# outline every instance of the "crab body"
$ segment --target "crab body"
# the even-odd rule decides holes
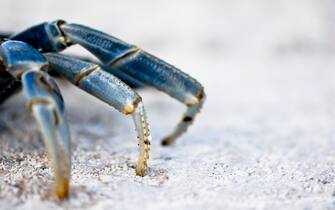
[[[0,66],[0,103],[1,103],[8,99],[9,97],[17,92],[21,86],[19,82],[6,71],[5,72],[4,66]]]
[[[132,116],[139,141],[139,155],[136,170],[137,175],[144,176],[149,156],[150,134],[145,110],[140,96],[133,88],[151,86],[166,93],[186,105],[187,109],[182,119],[173,132],[164,139],[162,145],[168,145],[172,143],[187,130],[204,103],[205,96],[202,85],[191,77],[173,66],[133,45],[127,43],[107,34],[85,26],[76,24],[69,24],[61,20],[39,24],[13,35],[4,34],[0,40],[0,103],[18,91],[22,87],[28,102],[28,109],[34,116],[40,127],[50,160],[54,169],[56,185],[56,193],[60,199],[68,198],[71,162],[70,136],[66,116],[64,102],[56,82],[49,73],[55,72],[83,90],[100,99],[124,114]],[[81,45],[99,59],[102,63],[98,63],[76,56],[63,55],[59,52],[75,44]]]

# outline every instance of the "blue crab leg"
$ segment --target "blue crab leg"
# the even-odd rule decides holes
[[[149,157],[150,134],[145,111],[141,97],[127,85],[120,80],[109,73],[100,66],[99,65],[68,56],[54,53],[46,53],[45,55],[51,67],[51,69],[66,77],[70,82],[94,96],[112,106],[122,113],[127,115],[130,114],[132,115],[139,140],[139,155],[136,170],[137,175],[143,176],[147,167],[147,161]]]
[[[25,95],[28,100],[28,107],[39,124],[48,153],[48,155],[52,164],[55,176],[55,181],[56,193],[59,199],[63,200],[69,196],[69,187],[71,164],[70,141],[70,136],[65,114],[63,99],[55,82],[47,73],[40,71],[46,67],[47,61],[37,50],[22,42],[14,41],[6,41],[1,44],[0,51],[0,55],[6,68],[6,70],[19,80],[21,80]]]
[[[28,99],[29,103],[28,106],[30,110],[39,124],[48,152],[50,159],[54,168],[56,187],[56,193],[61,200],[66,199],[69,195],[69,187],[71,159],[70,136],[65,114],[63,101],[55,82],[50,76],[43,72],[30,71],[28,72],[24,72],[22,76],[22,82],[25,95]],[[61,141],[58,141],[57,137],[59,134]]]
[[[174,142],[178,137],[182,135],[193,122],[196,115],[200,110],[204,102],[205,98],[203,87],[193,78],[171,65],[138,48],[138,47],[128,44],[114,37],[96,30],[77,24],[68,24],[64,23],[59,26],[62,32],[64,33],[66,42],[72,44],[79,44],[88,50],[105,64],[116,69],[145,84],[156,88],[168,94],[186,105],[187,109],[181,121],[172,133],[163,139],[162,144],[164,145],[168,145]]]

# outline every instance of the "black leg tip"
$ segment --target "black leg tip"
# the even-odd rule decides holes
[[[171,145],[171,140],[168,138],[164,139],[163,139],[161,143],[162,146],[167,146]]]

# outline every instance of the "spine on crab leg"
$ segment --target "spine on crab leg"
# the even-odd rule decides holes
[[[145,112],[141,97],[134,91],[120,80],[104,70],[99,65],[81,60],[76,58],[64,55],[51,53],[44,54],[51,66],[51,69],[66,77],[71,82],[80,88],[110,105],[125,115],[132,114],[139,141],[139,156],[136,171],[137,175],[143,176],[147,167],[147,161],[149,157],[150,134]]]
[[[156,57],[144,51],[133,45],[129,44],[109,35],[82,25],[65,23],[58,25],[66,38],[67,44],[79,44],[88,50],[104,63],[137,80],[146,85],[152,86],[168,94],[186,105],[187,109],[181,121],[177,126],[174,131],[163,140],[162,144],[167,145],[173,143],[178,137],[182,135],[193,122],[196,115],[200,110],[205,100],[205,94],[202,85],[193,78],[175,67]]]
[[[62,200],[68,198],[69,194],[69,186],[71,165],[70,138],[69,129],[66,120],[64,104],[62,97],[55,81],[46,73],[40,70],[47,68],[47,61],[37,50],[22,42],[14,41],[6,41],[0,44],[0,56],[8,72],[12,74],[12,76],[21,81],[25,95],[28,100],[28,107],[38,122],[47,148],[48,154],[54,170],[56,186],[56,193],[59,199]]]
[[[145,111],[144,106],[142,102],[140,102],[137,108],[133,114],[132,114],[135,125],[136,130],[138,134],[139,142],[139,156],[137,165],[136,170],[136,174],[142,176],[145,174],[145,171],[147,167],[147,160],[149,159],[150,143],[151,139],[149,126],[147,122],[146,112]]]

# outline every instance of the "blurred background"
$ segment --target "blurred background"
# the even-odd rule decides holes
[[[131,209],[140,203],[143,209],[169,209],[173,208],[214,209],[334,209],[335,169],[335,138],[335,2],[331,0],[189,0],[178,1],[150,0],[130,1],[103,0],[97,1],[76,0],[40,1],[35,0],[25,1],[1,0],[0,30],[7,32],[17,32],[37,23],[59,19],[82,24],[95,28],[134,44],[180,68],[195,78],[203,84],[208,97],[203,110],[187,134],[172,148],[161,148],[159,144],[161,138],[172,129],[184,109],[181,105],[163,94],[152,90],[141,90],[148,113],[153,137],[153,145],[150,176],[143,180],[132,177],[133,168],[102,173],[107,164],[127,164],[136,158],[131,122],[101,103],[72,87],[62,86],[74,141],[75,155],[73,183],[78,189],[79,196],[71,205],[82,208],[104,208],[112,206],[116,208]],[[24,200],[20,207],[28,208],[35,205],[54,205],[37,201],[28,196],[12,199],[13,190],[8,183],[15,182],[20,178],[9,177],[0,194],[4,197],[3,204],[14,203]],[[18,130],[23,130],[20,135],[6,134],[5,145],[27,151],[28,143],[18,145],[6,139],[13,138],[21,142],[26,133],[37,133],[37,128],[25,125],[27,117],[10,124]],[[102,155],[100,162],[93,162],[83,167],[94,154]],[[65,52],[88,54],[78,47],[73,47]],[[7,113],[13,114],[18,111],[16,99],[7,106],[16,108]],[[15,149],[4,156],[9,157],[18,153]],[[14,163],[6,168],[7,172],[14,169]],[[94,177],[93,169],[101,171]],[[43,146],[33,146],[33,150],[37,148],[43,150]],[[3,121],[11,114],[3,114]],[[148,199],[154,194],[157,198],[152,200]],[[91,195],[85,197],[81,190]],[[100,176],[113,178],[105,180]]]

